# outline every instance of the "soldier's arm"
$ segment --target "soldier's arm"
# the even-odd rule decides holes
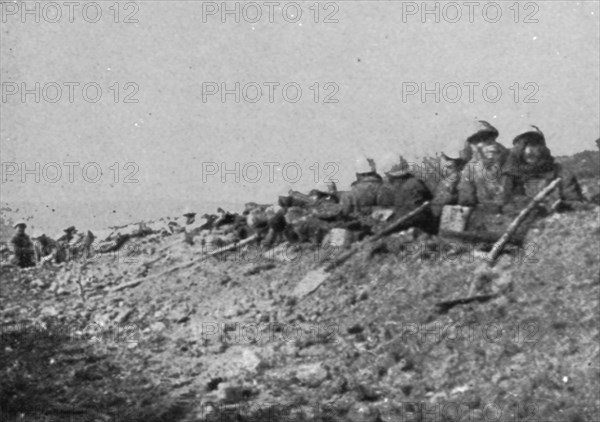
[[[458,205],[467,206],[474,206],[478,203],[476,185],[474,181],[474,175],[472,170],[468,164],[462,172],[461,171],[461,176],[457,186],[457,199]]]
[[[560,175],[563,179],[560,187],[560,196],[561,200],[569,202],[580,202],[585,201],[578,181],[575,175],[570,172],[562,171]]]
[[[393,194],[390,189],[386,186],[382,186],[379,190],[377,196],[377,205],[380,206],[385,207],[389,207],[394,205]]]
[[[349,192],[342,192],[340,195],[340,202],[342,209],[342,214],[345,216],[350,216],[354,211],[354,204],[353,195],[351,191],[347,191]]]
[[[418,178],[414,178],[411,184],[414,188],[412,190],[411,201],[415,207],[420,205],[426,201],[431,201],[433,198],[433,194],[425,183],[425,182]]]
[[[446,176],[441,179],[435,188],[435,191],[433,199],[433,204],[441,206],[446,205],[455,205],[458,198],[457,190],[456,190],[458,183],[460,179],[460,173],[453,173]]]

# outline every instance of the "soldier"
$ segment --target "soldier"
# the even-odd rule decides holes
[[[326,201],[335,203],[339,202],[337,187],[335,183],[331,181],[329,182],[321,181],[315,188],[309,192],[309,195],[313,201]]]
[[[356,181],[351,184],[351,190],[346,194],[341,196],[340,201],[342,207],[342,211],[345,216],[359,214],[370,211],[372,207],[377,205],[377,197],[380,189],[383,183],[382,177],[377,173],[375,164],[372,159],[361,157],[355,161]]]
[[[73,254],[73,258],[83,258],[84,260],[92,258],[95,251],[93,249],[93,244],[96,237],[90,230],[87,230],[85,234],[81,234],[79,239],[72,250]]]
[[[502,174],[501,170],[507,159],[508,154],[508,150],[496,141],[495,137],[481,138],[476,145],[476,152],[462,170],[457,188],[458,198],[458,204],[464,206],[469,206],[482,205],[500,208],[503,201],[503,187]]]
[[[16,232],[11,241],[13,256],[13,262],[21,268],[35,266],[34,256],[35,258],[34,245],[30,238],[25,232],[27,226],[24,221],[19,221],[14,226]]]
[[[67,245],[73,240],[76,233],[77,233],[77,229],[73,226],[70,226],[62,231],[65,233],[56,240],[60,243],[67,244]]]
[[[211,229],[214,223],[217,219],[217,216],[205,214],[200,220],[196,220],[196,213],[187,206],[184,210],[183,215],[186,220],[184,228],[184,242],[190,245],[194,245],[194,237],[200,233],[201,231]]]
[[[182,215],[185,219],[185,224],[188,225],[194,223],[196,214],[190,207],[186,207],[183,212]]]
[[[536,126],[534,131],[525,132],[517,136],[513,142],[515,146],[511,152],[502,172],[504,176],[504,202],[512,206],[522,206],[524,201],[528,201],[553,180],[558,177],[562,177],[562,181],[557,189],[548,197],[548,201],[553,201],[558,210],[564,210],[579,206],[584,199],[579,184],[575,175],[554,161],[550,151],[547,147],[544,135]]]
[[[309,193],[308,197],[309,201],[304,203],[297,201],[297,205],[288,208],[285,214],[285,220],[286,226],[285,235],[288,241],[295,242],[311,242],[316,245],[320,245],[323,240],[330,229],[341,223],[346,219],[339,201],[337,188],[334,182],[321,182]]]
[[[224,210],[220,207],[219,206],[217,210],[218,216],[214,223],[214,228],[219,228],[222,226],[229,225],[234,223],[236,219],[236,215]]]
[[[286,212],[286,208],[276,205],[262,205],[250,203],[246,205],[246,221],[247,227],[253,231],[258,237],[257,241],[264,244],[268,248],[274,245],[277,241],[281,239],[284,234],[286,226],[285,216]]]
[[[476,131],[466,139],[464,147],[461,151],[459,159],[452,160],[453,166],[448,174],[445,171],[440,181],[435,189],[432,204],[432,209],[435,215],[440,216],[443,205],[454,205],[458,203],[459,199],[458,187],[464,168],[470,163],[474,165],[482,161],[481,156],[482,152],[480,148],[492,144],[497,147],[493,149],[501,150],[501,145],[495,142],[499,134],[498,130],[489,123],[485,121],[478,121],[476,124]],[[490,155],[493,152],[489,151]]]
[[[64,234],[63,234],[56,239],[59,248],[55,256],[55,263],[61,263],[71,259],[72,258],[71,243],[74,239],[77,232],[77,230],[74,226],[70,226],[63,230]]]
[[[50,261],[55,260],[61,248],[58,242],[43,233],[39,237],[34,238],[34,242],[35,260],[38,264],[38,265],[42,265]]]
[[[409,171],[408,163],[400,156],[396,154],[389,153],[383,158],[381,167],[384,171],[385,177],[384,181],[378,193],[377,200],[377,205],[385,207],[394,207],[397,214],[400,215],[406,214],[432,198],[432,193],[424,182]],[[423,213],[416,225],[429,231],[433,230],[432,216],[430,212]]]
[[[388,154],[384,157],[382,166],[385,176],[384,182],[378,194],[377,201],[377,205],[381,206],[390,207],[403,208],[409,211],[419,206],[424,202],[432,199],[432,194],[424,182],[409,171],[408,164],[401,156],[394,154]]]

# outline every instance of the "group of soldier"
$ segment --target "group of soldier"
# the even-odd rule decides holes
[[[58,264],[72,259],[76,257],[81,248],[73,246],[77,244],[83,243],[89,246],[94,238],[93,234],[89,231],[85,234],[80,234],[73,225],[63,230],[63,234],[54,239],[44,233],[38,236],[33,239],[25,233],[27,226],[26,221],[19,221],[14,224],[15,234],[11,239],[12,255],[12,263],[23,268],[30,267],[47,262],[51,261]]]
[[[487,122],[479,120],[473,134],[467,138],[458,158],[445,157],[446,165],[433,187],[398,154],[388,153],[377,164],[374,159],[364,156],[356,160],[356,179],[347,191],[338,191],[335,183],[321,183],[307,195],[291,190],[278,197],[277,205],[246,204],[246,208],[242,215],[231,214],[223,234],[229,236],[229,242],[243,239],[253,232],[268,248],[282,239],[292,242],[311,242],[320,244],[332,228],[343,228],[354,234],[353,238],[358,239],[367,234],[372,234],[380,220],[382,209],[391,211],[385,217],[406,215],[426,202],[430,205],[409,223],[430,234],[438,233],[444,210],[454,206],[470,208],[474,226],[479,230],[486,230],[485,224],[489,216],[512,218],[520,209],[524,208],[535,195],[554,180],[561,177],[558,187],[536,211],[538,215],[554,211],[560,211],[588,206],[575,176],[555,161],[547,145],[544,134],[535,126],[514,138],[512,148],[508,149],[498,142],[499,131]],[[193,237],[199,233],[208,233],[207,228],[212,224],[207,215],[186,229],[188,243],[194,244]]]
[[[377,164],[374,159],[364,156],[356,160],[356,179],[347,191],[338,191],[334,183],[321,183],[307,194],[289,190],[279,197],[276,204],[247,203],[242,214],[227,212],[219,208],[217,216],[206,214],[199,219],[191,208],[184,211],[181,227],[186,243],[193,246],[198,235],[202,245],[209,241],[220,246],[240,241],[254,235],[256,241],[270,247],[280,241],[321,243],[332,229],[340,228],[354,234],[355,240],[371,233],[380,221],[383,209],[386,217],[406,215],[426,202],[430,204],[409,224],[431,234],[439,233],[443,210],[453,206],[467,207],[480,216],[479,221],[486,221],[488,215],[510,215],[522,208],[540,191],[554,180],[561,177],[558,187],[545,203],[545,211],[560,211],[586,206],[586,199],[575,176],[555,161],[547,145],[544,134],[535,126],[515,137],[509,150],[498,142],[499,131],[488,122],[478,121],[474,133],[467,138],[458,158],[444,157],[446,164],[434,186],[430,189],[425,179],[398,154],[388,153]],[[55,240],[44,235],[35,239],[35,245],[25,233],[26,222],[20,222],[15,225],[17,231],[11,241],[15,263],[23,268],[49,260],[60,262],[70,258],[65,252],[73,241],[76,231],[74,227],[67,228],[64,235]]]

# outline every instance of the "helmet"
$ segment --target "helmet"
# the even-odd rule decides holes
[[[389,152],[384,155],[381,161],[381,170],[386,174],[392,176],[400,176],[405,174],[409,172],[409,164],[401,155]]]
[[[474,125],[474,133],[467,138],[467,143],[472,144],[477,144],[481,142],[489,140],[492,141],[496,139],[499,135],[499,131],[492,125],[488,122],[483,120],[478,120]]]
[[[320,181],[314,189],[322,193],[330,195],[330,194],[334,194],[337,192],[337,188],[334,182],[330,181],[331,182],[321,181],[321,183]]]
[[[26,222],[24,220],[20,220],[16,222],[13,227],[16,228],[20,226],[24,226],[26,229],[27,225]]]
[[[513,139],[513,145],[517,147],[524,147],[528,145],[535,146],[546,146],[545,136],[537,126],[532,125],[531,127],[535,130],[530,130],[522,133]]]
[[[281,188],[278,192],[277,196],[281,196],[285,197],[289,196],[291,191],[293,191],[291,185],[287,184],[285,186],[281,187]]]
[[[394,166],[396,166],[399,162],[399,155],[391,152],[388,152],[383,155],[379,162],[381,164],[379,165],[380,169],[383,173],[387,173],[391,171]]]
[[[65,229],[64,228],[64,232],[68,233],[73,232],[73,233],[78,231],[77,230],[75,227],[76,226],[70,226]]]
[[[376,171],[374,163],[374,161],[363,156],[364,157],[357,158],[355,161],[355,172],[358,174],[364,173],[368,173]]]
[[[197,214],[190,208],[192,207],[186,206],[183,211],[182,214],[184,216],[194,216]]]

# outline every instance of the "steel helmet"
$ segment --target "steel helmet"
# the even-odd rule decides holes
[[[393,168],[399,164],[400,160],[399,155],[395,153],[391,152],[386,152],[382,157],[379,162],[379,167],[382,172],[386,173],[390,172]]]
[[[499,135],[499,131],[492,125],[488,122],[483,120],[479,120],[471,124],[471,135],[467,139],[467,143],[472,144],[477,144],[483,141],[491,140],[495,140]]]
[[[196,212],[193,211],[191,207],[187,206],[186,206],[183,211],[182,214],[184,216],[192,216],[196,215]]]
[[[315,188],[316,191],[329,195],[337,193],[337,188],[334,182],[331,181],[327,182],[323,180],[319,182]]]
[[[364,173],[368,173],[376,171],[374,167],[374,161],[362,156],[362,157],[356,159],[355,162],[355,172],[358,174]]]
[[[530,129],[519,134],[513,140],[513,145],[517,147],[524,147],[527,145],[535,146],[536,145],[546,146],[546,142],[545,137],[543,133],[537,126],[531,125],[534,130]]]

